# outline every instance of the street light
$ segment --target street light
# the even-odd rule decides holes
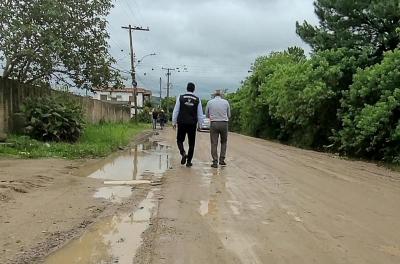
[[[148,54],[144,56],[139,60],[138,61],[137,65],[138,65],[142,62],[144,58],[151,56],[154,56],[158,54],[154,53],[150,53],[152,54]]]

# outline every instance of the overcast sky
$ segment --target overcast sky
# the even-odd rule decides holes
[[[112,55],[118,60],[117,67],[128,72],[130,68],[128,31],[120,28],[129,24],[137,26],[150,27],[150,32],[135,31],[133,36],[134,42],[134,48],[138,59],[146,55],[155,52],[156,56],[146,57],[137,69],[137,77],[139,86],[152,90],[156,97],[159,93],[159,77],[163,78],[163,88],[166,88],[166,76],[161,67],[180,68],[187,67],[187,72],[173,72],[171,78],[173,88],[170,94],[175,95],[184,91],[188,81],[194,82],[197,87],[197,93],[206,100],[214,89],[228,89],[233,92],[240,86],[240,82],[248,76],[251,64],[258,56],[265,55],[273,51],[283,50],[290,46],[300,46],[309,51],[309,49],[295,33],[295,22],[306,20],[313,23],[317,21],[313,11],[313,0],[219,0],[215,1],[207,0],[117,0],[109,18],[109,31],[111,35],[110,43]],[[162,89],[165,97],[166,90]],[[130,79],[125,82],[130,84]]]

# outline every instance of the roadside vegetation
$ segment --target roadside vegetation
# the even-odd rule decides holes
[[[54,142],[45,142],[36,140],[26,136],[12,135],[8,140],[6,145],[0,146],[0,156],[24,158],[62,158],[71,159],[104,157],[121,147],[125,147],[136,135],[151,127],[147,124],[121,123],[105,123],[95,125],[87,125],[82,135],[76,143]]]
[[[32,138],[43,141],[69,142],[72,143],[77,141],[83,133],[85,123],[83,116],[84,116],[82,107],[67,96],[59,95],[50,95],[45,97],[35,97],[26,99],[21,109],[25,118],[25,127],[24,132]]]
[[[11,135],[5,144],[0,145],[0,156],[9,156],[23,158],[39,158],[48,157],[74,159],[85,158],[93,158],[107,156],[119,148],[124,147],[139,133],[151,126],[142,122],[137,124],[132,122],[120,123],[112,123],[88,124],[85,120],[85,116],[80,104],[64,95],[49,95],[45,97],[36,97],[27,99],[21,108],[24,118],[24,127],[22,127],[19,135]]]
[[[320,26],[313,26],[306,22],[297,25],[297,34],[314,49],[309,57],[301,48],[295,47],[260,57],[254,63],[251,76],[246,79],[238,91],[228,96],[232,105],[232,118],[231,129],[235,131],[253,136],[271,139],[302,147],[335,152],[354,157],[365,158],[386,162],[400,164],[400,7],[397,1],[332,1],[320,0],[315,2],[315,10],[320,20]]]

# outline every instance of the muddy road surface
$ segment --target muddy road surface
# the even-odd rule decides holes
[[[100,188],[101,184],[92,179],[72,175],[85,163],[78,161],[54,160],[49,159],[41,160],[18,160],[0,159],[0,263],[33,263],[34,259],[44,255],[52,248],[78,234],[105,209],[106,201],[91,198],[96,188]]]
[[[141,174],[148,179],[157,178],[163,184],[155,186],[148,186],[142,200],[125,211],[121,211],[95,224],[79,239],[73,241],[47,258],[46,263],[167,263],[197,264],[246,263],[335,264],[400,263],[400,175],[370,163],[341,160],[331,155],[302,150],[257,139],[231,134],[229,139],[227,167],[216,169],[210,167],[209,133],[199,133],[193,167],[189,169],[180,165],[176,149],[174,131],[168,130],[160,134],[156,142],[164,142],[155,151],[157,158],[149,160],[147,167],[165,169]],[[138,167],[127,166],[128,172]]]

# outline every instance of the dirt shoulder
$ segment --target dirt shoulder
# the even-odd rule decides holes
[[[77,176],[73,174],[85,165],[83,161],[45,160],[0,160],[0,223],[0,242],[2,253],[0,257],[0,263],[21,263],[28,262],[42,255],[64,241],[72,237],[83,228],[93,221],[105,208],[107,202],[92,198],[94,190],[102,183],[96,180]]]

